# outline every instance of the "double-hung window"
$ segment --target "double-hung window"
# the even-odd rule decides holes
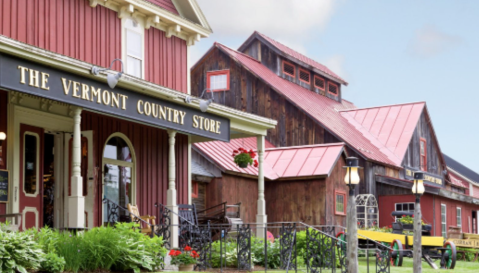
[[[441,204],[441,226],[442,236],[445,238],[447,238],[447,219],[446,210],[446,206],[445,204]]]
[[[342,191],[335,191],[335,214],[340,215],[346,215],[346,192]]]
[[[461,228],[461,233],[462,231],[462,208],[458,207],[456,209],[457,214],[456,215],[457,224],[455,225],[460,228]]]
[[[139,22],[133,19],[129,18],[124,18],[124,42],[125,48],[124,52],[126,61],[125,66],[125,71],[126,73],[136,77],[143,78],[144,54],[144,29]]]

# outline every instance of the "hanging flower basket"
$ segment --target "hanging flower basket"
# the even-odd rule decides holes
[[[252,159],[256,157],[256,153],[252,150],[247,151],[246,149],[240,147],[236,150],[234,150],[232,155],[234,158],[234,162],[241,168],[247,168],[249,164],[257,168],[259,164],[257,160]]]

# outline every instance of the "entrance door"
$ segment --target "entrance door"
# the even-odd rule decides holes
[[[472,211],[472,233],[477,234],[478,234],[477,225],[477,213],[476,211]]]
[[[20,199],[20,211],[22,214],[22,229],[25,230],[34,227],[38,228],[43,226],[43,145],[44,131],[42,128],[21,124],[20,129]]]

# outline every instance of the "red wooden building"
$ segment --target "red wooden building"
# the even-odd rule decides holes
[[[137,204],[142,214],[157,215],[156,202],[175,208],[177,203],[190,203],[190,148],[192,143],[208,140],[228,141],[238,135],[256,136],[260,142],[269,130],[275,126],[275,121],[215,104],[210,104],[206,112],[200,111],[198,101],[186,102],[190,92],[188,62],[190,47],[212,32],[196,1],[156,0],[145,1],[50,0],[2,0],[0,4],[0,132],[7,136],[0,144],[0,171],[2,175],[0,214],[19,212],[22,216],[21,228],[49,226],[59,228],[88,228],[100,225],[105,221],[105,208],[101,201],[105,196],[123,206]],[[106,68],[116,59],[122,59],[98,74],[93,72],[95,67]]]
[[[446,182],[451,181],[446,162],[442,154],[425,102],[408,103],[359,109],[351,102],[345,100],[340,87],[348,83],[323,65],[287,47],[263,34],[255,32],[236,50],[216,42],[208,52],[191,68],[191,81],[193,86],[199,86],[198,90],[210,88],[216,101],[232,108],[278,120],[278,124],[274,129],[270,129],[266,138],[272,146],[284,148],[309,145],[344,143],[346,155],[358,157],[363,168],[360,172],[361,183],[356,189],[356,194],[373,194],[379,202],[380,216],[378,221],[380,225],[389,225],[393,220],[390,215],[393,209],[410,209],[412,175],[415,170],[423,170],[427,175],[425,201],[430,197],[479,209],[475,204],[477,200],[473,197],[466,199],[456,196]],[[208,163],[216,163],[214,149],[202,149],[204,144],[194,145],[197,154],[193,158],[208,169]],[[245,193],[236,191],[233,196],[224,196],[222,201],[243,202]],[[241,183],[244,171],[227,169],[226,173],[233,171],[236,183]],[[268,219],[277,211],[266,203]],[[325,194],[341,199],[342,195],[336,194],[332,188]],[[440,218],[435,216],[428,221],[439,226]],[[290,189],[288,193],[301,192],[301,185]],[[206,184],[206,202],[218,196],[208,196],[209,190]],[[295,160],[295,164],[305,165],[305,154],[301,160]],[[320,215],[321,223],[325,223],[330,215]],[[337,177],[334,185],[341,185],[343,178]],[[280,194],[271,198],[282,198]]]

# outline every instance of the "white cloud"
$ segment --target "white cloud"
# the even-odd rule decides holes
[[[346,73],[344,70],[344,66],[343,66],[345,58],[343,55],[335,55],[331,57],[323,62],[323,64],[336,74],[340,76],[342,79],[347,78]]]
[[[416,35],[412,41],[410,46],[410,50],[413,55],[425,58],[433,57],[438,55],[451,49],[459,45],[463,41],[460,37],[448,34],[440,30],[436,27],[431,25],[427,25],[416,31]]]
[[[239,1],[219,0],[198,0],[199,4],[206,16],[215,33],[224,36],[250,35],[253,31],[257,30],[266,34],[279,38],[288,37],[286,38],[298,37],[298,34],[309,33],[312,29],[322,30],[327,24],[334,10],[334,0],[304,0],[300,1],[294,0],[243,0]]]

